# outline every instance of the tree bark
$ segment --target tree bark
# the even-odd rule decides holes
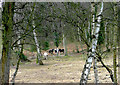
[[[11,50],[10,52],[11,48],[11,31],[13,27],[13,19],[14,7],[14,3],[12,2],[7,2],[9,3],[5,3],[5,7],[3,9],[3,16],[5,17],[2,18],[3,22],[3,26],[5,27],[3,31],[4,31],[3,34],[3,45],[2,56],[1,61],[2,67],[1,65],[2,70],[1,77],[1,85],[4,85],[5,83],[9,83],[9,78],[10,64],[10,58]]]
[[[16,76],[18,71],[21,58],[21,57],[23,53],[23,43],[22,46],[19,47],[20,53],[18,56],[18,59],[15,72],[14,73],[12,80],[11,79],[12,85],[14,85]],[[17,43],[20,44],[20,42]]]
[[[80,31],[78,27],[78,36],[80,44],[82,50],[80,51],[83,51],[83,47],[80,35]]]
[[[107,46],[107,26],[108,22],[106,22],[105,25],[105,43],[106,51],[108,49]]]
[[[95,82],[96,84],[99,83],[98,73],[97,66],[97,60],[98,59],[94,58],[93,63],[94,70]]]
[[[43,65],[43,63],[41,59],[40,58],[41,54],[38,41],[36,35],[35,29],[34,28],[33,33],[35,42],[37,50],[37,56],[39,65]]]
[[[98,75],[97,64],[96,54],[95,53],[93,61],[93,65],[94,69],[93,67],[94,71],[95,81],[96,84],[99,83]],[[93,22],[92,26],[93,24],[91,31],[92,29],[92,35],[94,35],[95,31],[94,33],[95,29],[97,29],[97,25],[96,27],[97,23],[98,22],[94,23],[96,18],[96,11],[93,11],[93,15],[92,13],[93,18]],[[98,8],[95,7],[94,9],[96,10]],[[95,50],[97,46],[97,42],[96,45]],[[99,29],[100,31],[100,27],[99,25]],[[100,24],[100,23],[99,22],[99,24]],[[98,33],[99,33],[99,32],[98,31]],[[98,40],[97,39],[97,41],[98,41]]]
[[[3,31],[2,26],[2,0],[0,3],[0,59],[1,61],[2,51],[2,29]]]
[[[95,53],[98,39],[98,34],[100,29],[101,15],[102,11],[103,13],[103,2],[101,2],[101,6],[96,9],[98,9],[100,10],[96,13],[98,17],[97,20],[96,27],[94,31],[93,30],[92,41],[90,48],[89,54],[88,55],[88,59],[87,59],[85,64],[84,67],[81,78],[80,83],[82,85],[82,84],[86,84],[88,79],[88,75],[89,75],[92,62],[93,58],[95,57]],[[93,3],[91,3],[92,9],[91,8],[93,15],[95,11],[95,4]],[[93,24],[95,23],[93,22],[92,22]]]
[[[15,72],[14,72],[12,80],[11,79],[12,85],[14,85],[16,76],[18,71],[21,58],[21,57],[23,53],[23,46],[24,40],[22,40],[20,40],[16,43],[18,43],[18,52],[19,52],[21,53],[17,55],[18,57],[18,59]],[[18,39],[22,38],[21,37],[20,32],[22,31],[18,30],[16,32],[17,35],[18,33],[17,37],[18,35]],[[16,13],[15,16],[16,18]],[[15,22],[16,24],[16,19]],[[21,42],[21,41],[22,41],[22,45]]]
[[[112,50],[114,51],[113,54],[114,52],[113,59],[113,64],[114,76],[114,83],[117,84],[117,69],[116,56],[116,47]]]
[[[2,46],[3,48],[2,41],[3,43],[2,36],[2,29],[3,31],[2,24],[2,1],[0,1],[0,69],[1,69],[1,66],[2,66],[1,63],[2,51]],[[1,74],[2,70],[1,70],[0,71],[0,82],[1,82]],[[0,83],[0,84],[1,84],[1,83]]]
[[[117,34],[116,29],[117,31],[116,27],[117,28],[116,24],[114,27],[113,25],[113,63],[114,77],[114,83],[117,84],[117,65],[116,58],[117,60],[116,51],[117,53],[116,49],[117,41],[116,37],[117,39],[116,32]],[[114,6],[114,19],[117,20],[117,15],[116,17],[117,11],[117,6]],[[115,20],[114,23],[117,23]]]
[[[118,3],[118,31],[117,29],[118,33],[117,31],[118,36],[117,34],[118,47],[118,66],[119,64],[118,71],[118,84],[120,84],[120,3]]]
[[[33,32],[35,42],[37,50],[37,60],[39,64],[39,65],[43,65],[43,63],[40,57],[42,56],[41,53],[39,44],[37,38],[35,26],[34,17],[34,12],[35,8],[32,10],[33,14],[32,13],[33,20],[32,25],[34,29]],[[36,6],[34,2],[34,8]]]
[[[69,55],[67,53],[66,41],[66,37],[64,36],[64,32],[63,35],[63,42],[64,52],[65,56]]]

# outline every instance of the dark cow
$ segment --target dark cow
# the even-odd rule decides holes
[[[49,52],[49,53],[53,54],[54,49],[50,49]]]
[[[60,54],[62,51],[64,54],[64,49],[59,49]]]
[[[57,49],[55,49],[55,53],[57,53]],[[58,51],[59,53],[59,48]]]
[[[57,49],[55,49],[55,53],[57,53]]]

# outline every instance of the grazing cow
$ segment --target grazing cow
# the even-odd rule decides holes
[[[57,49],[55,49],[55,53],[57,53]]]
[[[59,49],[60,54],[62,51],[64,54],[64,49]]]
[[[57,53],[57,49],[55,49],[55,53]]]
[[[53,54],[54,49],[50,49],[49,52],[49,53]]]
[[[46,58],[47,60],[48,55],[47,51],[46,53],[45,51],[43,55],[46,61]]]
[[[58,47],[56,50],[55,48],[55,53],[59,52],[59,51]]]

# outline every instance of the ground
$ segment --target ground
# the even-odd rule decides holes
[[[43,60],[44,65],[43,66],[41,65],[36,64],[36,60],[33,58],[31,58],[32,62],[21,63],[20,66],[19,71],[18,69],[18,74],[17,74],[15,82],[18,83],[79,83],[80,81],[81,74],[85,63],[85,60],[86,54],[77,53],[70,56],[61,56],[57,57],[53,56],[48,56],[50,57],[46,60]],[[106,69],[102,67],[102,66],[99,61],[98,66],[99,66],[98,71],[99,79],[101,83],[111,83],[111,78],[110,80],[109,74]],[[92,67],[90,73],[88,81],[88,83],[94,83],[94,72]],[[102,60],[106,63],[105,64],[110,66],[111,68],[112,66],[112,56],[110,57]],[[10,81],[15,70],[15,66],[11,66],[10,73]]]

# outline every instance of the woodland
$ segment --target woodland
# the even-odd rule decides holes
[[[120,2],[103,2],[102,0],[99,2],[4,2],[1,0],[0,5],[0,22],[1,26],[0,27],[0,85],[6,85],[18,83],[79,83],[79,85],[86,85],[90,83],[97,85],[100,83],[110,83],[111,85],[115,85],[120,84]]]

